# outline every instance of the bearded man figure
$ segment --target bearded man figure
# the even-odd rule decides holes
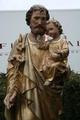
[[[46,22],[49,18],[49,14],[47,9],[43,6],[39,5],[34,5],[27,11],[26,16],[26,22],[29,26],[31,30],[30,33],[28,33],[24,35],[20,34],[19,38],[16,40],[12,46],[10,54],[8,59],[7,76],[7,91],[6,96],[4,100],[5,108],[5,116],[6,120],[57,120],[56,114],[58,114],[53,111],[52,107],[52,103],[50,102],[53,96],[53,90],[49,87],[51,86],[45,86],[44,84],[46,80],[44,76],[40,70],[44,55],[48,50],[49,46],[50,37],[47,37],[47,42],[45,39],[46,26]]]

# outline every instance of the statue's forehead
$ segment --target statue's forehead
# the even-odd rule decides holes
[[[33,14],[31,15],[45,15],[46,17],[46,11],[42,11],[38,10],[37,11],[33,11]]]

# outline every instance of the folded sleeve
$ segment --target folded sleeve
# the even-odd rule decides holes
[[[23,36],[20,34],[18,39],[14,42],[15,43],[11,45],[11,51],[8,59],[7,74],[7,92],[9,92],[13,93],[14,90],[18,92],[20,92],[21,81],[20,83],[19,79],[20,75],[19,77],[20,72],[19,71],[19,67],[22,62],[24,62],[24,57],[25,43],[25,38],[24,40],[25,36]]]

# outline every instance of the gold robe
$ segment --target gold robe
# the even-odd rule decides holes
[[[7,79],[7,95],[10,91],[10,93],[13,93],[13,91],[17,91],[17,94],[15,102],[13,107],[9,110],[6,107],[5,112],[5,114],[6,120],[58,120],[58,109],[61,108],[60,105],[56,106],[55,105],[59,99],[58,94],[53,94],[55,93],[53,89],[48,86],[46,86],[44,85],[45,81],[45,79],[43,75],[40,70],[41,65],[44,57],[43,57],[48,50],[48,48],[46,49],[39,49],[36,43],[30,41],[27,37],[27,35],[21,36],[23,35],[20,35],[18,40],[16,40],[13,46],[8,60]]]

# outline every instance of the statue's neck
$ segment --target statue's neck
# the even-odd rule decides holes
[[[44,40],[44,35],[41,35],[37,34],[39,35],[34,34],[31,32],[30,34],[29,32],[29,37],[30,41],[38,43],[36,42],[40,42]]]

